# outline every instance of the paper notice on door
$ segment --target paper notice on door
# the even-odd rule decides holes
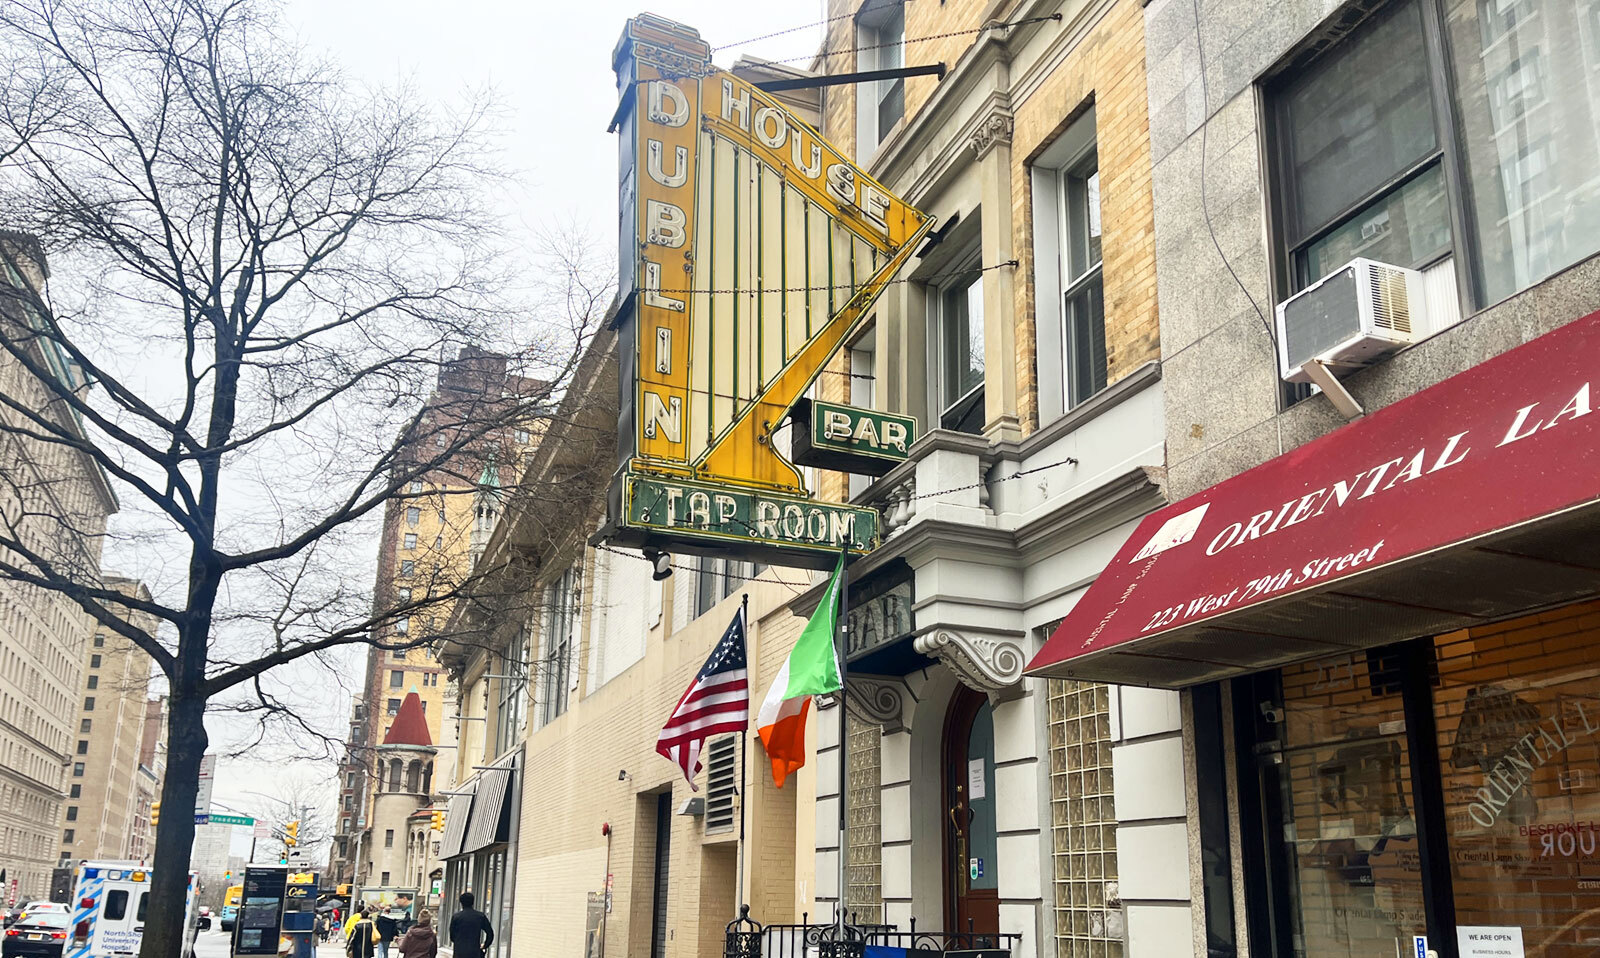
[[[969,800],[980,800],[986,798],[986,764],[984,759],[979,758],[969,760],[968,767],[968,788]]]
[[[1522,931],[1519,926],[1457,926],[1458,950],[1460,958],[1525,958]]]

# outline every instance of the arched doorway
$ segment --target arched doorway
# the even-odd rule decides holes
[[[945,807],[946,913],[947,931],[998,934],[999,912],[996,804],[994,790],[995,743],[992,708],[987,696],[961,685],[953,695],[945,722],[942,753]]]

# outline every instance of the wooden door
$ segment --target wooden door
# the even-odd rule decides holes
[[[997,934],[999,921],[996,802],[994,791],[994,730],[991,706],[986,696],[962,686],[953,697],[947,714],[943,747],[945,822],[947,932]]]

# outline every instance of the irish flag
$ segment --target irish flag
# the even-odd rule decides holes
[[[789,775],[804,765],[806,754],[804,727],[812,695],[840,690],[841,683],[834,645],[843,561],[842,555],[822,599],[769,689],[757,714],[758,733],[771,761],[775,785],[781,789]]]

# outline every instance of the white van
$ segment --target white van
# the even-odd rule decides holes
[[[149,905],[151,872],[143,863],[130,861],[84,861],[79,865],[73,898],[69,940],[63,958],[128,958],[139,952]],[[197,886],[196,873],[190,871],[184,913],[183,956],[192,956],[196,930],[195,907]]]

